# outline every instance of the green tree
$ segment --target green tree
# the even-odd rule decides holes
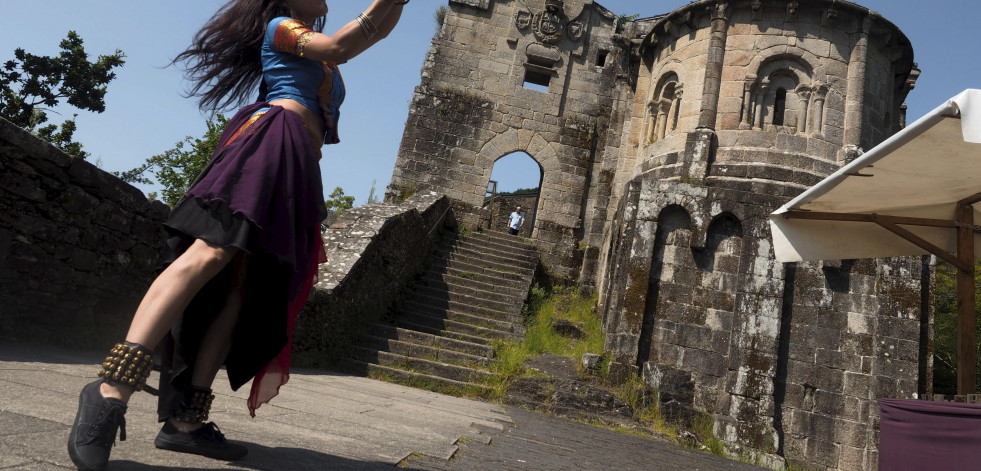
[[[325,201],[325,205],[328,210],[332,211],[338,216],[347,210],[353,208],[355,199],[355,196],[345,196],[343,189],[340,187],[336,187]]]
[[[151,157],[141,166],[129,171],[115,173],[120,179],[132,183],[152,184],[153,180],[145,176],[147,172],[152,172],[158,183],[162,185],[161,200],[171,206],[175,205],[194,181],[207,165],[219,142],[221,134],[228,120],[224,115],[219,114],[213,119],[208,121],[206,133],[200,139],[188,136],[183,140],[176,143],[175,147],[161,154]]]
[[[615,26],[616,26],[616,31],[619,32],[623,29],[627,22],[633,21],[640,16],[639,14],[627,15],[623,14],[618,16]]]
[[[48,141],[69,153],[85,158],[90,154],[83,151],[81,144],[73,140],[73,135],[76,130],[75,117],[60,124],[48,124],[48,113],[63,100],[76,108],[101,113],[106,109],[104,99],[108,85],[115,77],[113,69],[124,64],[124,53],[118,49],[111,55],[100,55],[96,62],[90,62],[83,46],[83,41],[74,31],[70,31],[60,44],[61,52],[57,57],[39,56],[25,52],[21,47],[14,50],[14,59],[6,61],[0,69],[0,116]]]
[[[957,269],[945,262],[939,261],[936,268],[934,308],[934,374],[933,378],[934,392],[940,394],[956,394],[957,386],[957,342],[958,336],[957,279]],[[975,299],[978,300],[981,289],[981,261],[975,259]],[[981,301],[976,305],[975,318],[981,317]],[[981,343],[975,347],[981,359]],[[981,330],[977,330],[977,339],[981,342]],[[981,380],[981,368],[978,368],[978,379]]]

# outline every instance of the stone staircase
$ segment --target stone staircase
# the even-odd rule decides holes
[[[429,269],[416,283],[411,294],[397,310],[390,324],[372,324],[365,339],[354,349],[346,363],[347,369],[355,373],[441,391],[455,391],[469,395],[484,396],[492,390],[486,386],[492,379],[491,365],[494,360],[493,339],[521,339],[524,333],[521,309],[530,287],[538,261],[537,251],[526,239],[495,232],[482,232],[467,236],[451,234],[446,237],[436,251]]]

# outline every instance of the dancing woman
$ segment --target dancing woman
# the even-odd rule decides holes
[[[325,212],[319,164],[321,145],[338,143],[337,124],[345,88],[337,67],[369,48],[394,28],[408,0],[374,0],[366,10],[331,36],[320,33],[328,10],[324,0],[232,0],[221,8],[196,35],[190,48],[178,55],[174,63],[186,63],[192,96],[200,96],[202,109],[218,109],[244,101],[258,87],[259,101],[242,108],[227,124],[209,164],[176,206],[165,224],[168,235],[163,268],[138,306],[125,340],[110,351],[96,381],[83,387],[68,444],[69,455],[80,470],[104,470],[117,434],[125,441],[125,413],[130,395],[143,389],[153,364],[152,351],[170,333],[173,340],[170,381],[162,385],[158,411],[162,427],[154,442],[157,448],[197,454],[224,460],[238,460],[247,454],[245,446],[227,441],[214,423],[207,420],[212,400],[211,385],[220,367],[224,364],[233,390],[253,379],[248,405],[250,413],[276,395],[287,379],[293,319],[305,302],[325,254],[319,228]]]

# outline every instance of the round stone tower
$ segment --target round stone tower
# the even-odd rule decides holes
[[[765,459],[798,461],[825,469],[876,469],[876,400],[881,397],[911,398],[930,389],[929,322],[929,260],[917,258],[778,264],[773,257],[766,215],[904,126],[904,101],[918,75],[910,42],[897,27],[871,10],[846,1],[701,0],[656,19],[647,33],[634,41],[631,59],[638,64],[633,100],[625,104],[607,226],[597,270],[608,352],[614,354],[613,375],[640,374],[659,391],[662,410],[712,417],[716,434],[735,452],[756,454]]]

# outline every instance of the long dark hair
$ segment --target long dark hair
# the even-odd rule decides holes
[[[262,77],[260,56],[264,33],[269,22],[276,17],[291,16],[290,10],[279,0],[230,0],[215,13],[194,37],[190,47],[175,57],[171,64],[182,62],[186,64],[185,78],[193,83],[186,96],[202,98],[199,105],[202,110],[218,110],[247,101]],[[326,18],[320,17],[312,27],[317,32],[322,30]]]

